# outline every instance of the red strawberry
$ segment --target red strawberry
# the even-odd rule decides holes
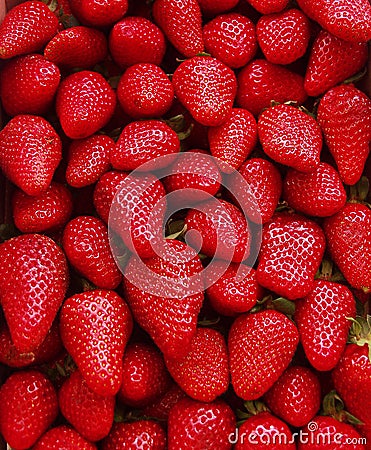
[[[12,201],[14,222],[16,226],[22,233],[43,232],[49,230],[54,230],[63,227],[69,219],[72,212],[72,195],[68,189],[63,185],[58,183],[52,182],[46,191],[37,196],[29,196],[20,190],[16,190],[13,196]]]
[[[219,396],[225,393],[229,384],[229,372],[227,347],[224,338],[218,331],[208,328],[199,328],[192,340],[189,353],[181,359],[177,360],[166,358],[166,365],[172,377],[177,383],[190,397],[200,401],[209,402],[213,401]]]
[[[238,4],[238,0],[198,0],[198,2],[202,11],[206,16],[210,16],[215,15],[226,12],[232,9]]]
[[[124,112],[134,118],[138,118],[159,117],[165,114],[170,108],[172,104],[174,96],[174,90],[172,84],[164,71],[158,66],[148,63],[139,63],[128,68],[121,77],[117,89],[117,97]]]
[[[207,52],[231,68],[239,68],[244,66],[254,57],[257,50],[257,44],[255,32],[255,27],[252,21],[248,18],[240,14],[233,13],[220,15],[215,18],[206,24],[203,29],[203,38]]]
[[[102,396],[91,390],[79,371],[77,369],[63,384],[58,393],[58,397],[60,409],[63,415],[68,421],[83,437],[89,441],[97,441],[107,436],[113,424],[115,400],[115,396]]]
[[[76,68],[87,69],[92,67],[104,60],[107,55],[107,40],[104,34],[100,31],[95,29],[82,26],[76,26],[61,31],[49,42],[44,50],[44,57],[61,67],[69,69]]]
[[[170,379],[162,356],[155,346],[147,343],[129,343],[125,350],[123,361],[123,380],[117,397],[125,404],[138,408],[142,408],[147,405],[156,400],[165,393],[170,383]]]
[[[133,327],[131,315],[128,306],[120,296],[113,291],[101,290],[93,290],[77,294],[67,299],[63,305],[60,318],[60,333],[65,347],[75,361],[89,388],[95,393],[106,396],[116,394],[120,387],[122,379],[122,359],[125,347]]]
[[[52,428],[48,431],[38,440],[36,444],[31,450],[77,450],[75,449],[84,450],[95,450],[98,448],[93,444],[84,439],[77,431],[71,428],[64,425],[59,425],[59,426]]]
[[[231,112],[237,89],[236,77],[231,69],[218,60],[214,58],[203,56],[197,56],[181,63],[175,71],[172,80],[174,87],[175,93],[179,100],[189,111],[195,120],[201,124],[207,126],[219,126],[227,120]]]
[[[10,447],[18,449],[26,449],[32,446],[43,433],[44,433],[57,417],[58,411],[57,395],[51,382],[40,372],[33,370],[23,371],[13,373],[0,388],[0,431]]]
[[[371,274],[370,270],[371,258],[371,210],[365,205],[354,203],[347,203],[339,212],[331,217],[326,219],[324,223],[324,229],[327,239],[328,249],[333,260],[339,268],[351,286],[357,289],[362,289],[366,292],[371,291]]]
[[[106,135],[93,135],[89,137],[81,140],[76,140],[72,142],[69,148],[68,163],[66,170],[66,180],[72,187],[80,188],[95,183],[103,174],[109,170],[110,166],[110,154],[115,147],[115,143],[113,139]]]
[[[0,245],[0,259],[2,263],[0,267],[0,300],[11,335],[16,348],[22,352],[31,352],[41,345],[49,330],[66,293],[68,281],[68,270],[64,254],[53,240],[45,236],[36,234],[28,234],[13,238]]]
[[[345,41],[333,35],[326,31],[321,30],[313,44],[305,76],[304,87],[309,96],[318,96],[324,93],[329,89],[353,75],[362,69],[367,62],[368,54],[367,43],[349,42]]]
[[[159,420],[167,420],[168,418],[169,412],[174,405],[180,400],[187,397],[182,389],[175,383],[173,384],[167,391],[164,395],[157,400],[151,404],[144,408],[143,413],[148,417],[153,417]]]
[[[326,163],[320,163],[314,172],[305,173],[292,169],[288,170],[284,183],[284,189],[283,196],[288,205],[297,211],[311,216],[322,217],[331,216],[340,210],[346,204],[346,193],[338,172],[333,167]]]
[[[298,215],[287,213],[276,213],[270,221],[264,225],[263,231],[262,242],[257,271],[257,280],[259,284],[291,300],[297,299],[309,294],[314,285],[314,278],[322,259],[325,248],[325,237],[321,229],[315,222]]]
[[[229,333],[228,345],[232,386],[238,396],[245,400],[254,400],[266,393],[279,378],[288,366],[293,356],[299,341],[299,335],[296,326],[283,314],[274,310],[267,310],[256,313],[240,315],[233,323]]]
[[[114,25],[109,36],[109,47],[111,55],[117,64],[121,67],[128,67],[140,63],[150,63],[160,65],[163,59],[166,49],[166,44],[164,36],[160,29],[154,23],[143,17],[135,17],[126,17]]]
[[[166,434],[160,424],[152,420],[140,420],[133,422],[115,423],[112,428],[108,436],[104,440],[102,444],[102,450],[116,450],[118,449],[125,450],[135,449],[166,450]]]
[[[320,161],[320,154],[322,147],[322,135],[321,130],[316,120],[304,112],[290,105],[282,104],[269,108],[260,115],[258,125],[259,138],[265,153],[275,161],[303,172],[310,172],[316,169]]]
[[[20,55],[39,51],[57,32],[58,26],[58,19],[42,1],[26,1],[12,8],[6,15],[0,26],[0,59],[6,59]]]
[[[238,169],[251,153],[257,143],[258,134],[256,121],[254,117],[249,111],[239,108],[233,108],[227,119],[222,125],[215,127],[209,127],[208,136],[211,154],[216,158],[227,164],[221,164],[222,170],[227,173],[234,169]]]
[[[0,166],[7,177],[28,195],[39,195],[49,187],[54,173],[61,159],[61,142],[60,138],[48,121],[39,116],[27,115],[18,115],[9,121],[0,133]]]
[[[298,0],[298,4],[307,16],[316,21],[326,30],[336,36],[347,41],[358,42],[366,42],[371,39],[371,6],[368,0]]]
[[[169,0],[156,0],[153,5],[152,13],[155,21],[157,23],[173,46],[183,55],[187,57],[192,57],[204,51],[204,45],[202,37],[202,20],[200,8],[197,0],[180,0],[176,2]]]
[[[211,403],[205,403],[186,398],[178,402],[170,411],[168,423],[168,450],[177,450],[181,449],[186,450],[228,450],[233,447],[228,441],[229,435],[235,431],[235,418],[232,410],[223,400],[217,400]]]
[[[121,19],[126,13],[128,9],[128,0],[109,0],[102,2],[98,0],[68,0],[73,14],[83,25],[94,27],[106,27],[112,25]]]
[[[371,139],[371,100],[362,92],[351,85],[341,85],[330,90],[326,93],[319,104],[317,120],[321,127],[323,132],[325,141],[336,162],[342,181],[347,184],[352,185],[358,182],[362,174],[369,152],[369,143]]]
[[[115,93],[103,76],[98,73],[91,71],[82,71],[67,76],[61,83],[57,92],[56,103],[56,111],[62,127],[66,135],[73,139],[79,139],[87,137],[96,132],[108,123],[115,109],[116,99]]]
[[[285,68],[262,59],[258,59],[253,61],[241,70],[238,76],[238,88],[236,100],[239,106],[248,110],[256,116],[265,108],[269,107],[272,101],[282,103],[288,101],[295,101],[301,104],[307,99],[307,95],[304,89],[304,82],[303,77]]]
[[[269,14],[281,12],[287,5],[289,0],[247,0],[249,4],[250,4],[258,11],[263,14]]]
[[[267,60],[275,64],[289,64],[302,57],[305,53],[309,44],[310,32],[310,26],[309,21],[305,15],[298,9],[292,9],[275,14],[264,15],[259,19],[256,29],[258,42]]]

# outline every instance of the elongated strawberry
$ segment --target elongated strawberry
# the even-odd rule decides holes
[[[104,2],[101,2],[97,0],[68,0],[73,14],[83,24],[92,27],[106,27],[112,25],[121,19],[126,13],[128,9],[128,0],[108,0]]]
[[[256,10],[263,14],[266,14],[277,13],[281,11],[287,6],[288,2],[288,0],[247,0]]]
[[[36,444],[31,450],[74,450],[78,448],[80,450],[96,450],[97,447],[93,444],[84,439],[76,430],[65,425],[59,425],[49,430],[38,440]]]
[[[203,13],[207,16],[211,16],[223,13],[228,11],[232,9],[238,4],[238,0],[198,0],[198,2],[200,6]]]

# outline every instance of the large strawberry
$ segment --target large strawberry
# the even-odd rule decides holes
[[[59,425],[49,430],[38,440],[36,444],[31,450],[77,450],[75,449],[84,450],[96,450],[97,448],[94,444],[86,440],[75,430],[65,425]]]
[[[98,0],[68,0],[73,14],[82,24],[92,27],[106,27],[112,25],[121,19],[127,12],[129,4],[128,0],[109,0],[102,2]]]

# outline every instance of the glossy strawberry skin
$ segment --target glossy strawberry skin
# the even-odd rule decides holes
[[[14,7],[8,12],[0,26],[0,59],[6,59],[25,54],[38,51],[57,33],[58,25],[58,19],[43,2],[36,1],[27,1]]]
[[[128,9],[128,0],[111,0],[104,2],[100,2],[96,0],[68,0],[73,14],[84,25],[97,28],[110,26],[120,20],[126,13]]]
[[[58,411],[57,395],[52,384],[42,373],[35,370],[28,370],[13,373],[0,388],[0,431],[11,448],[24,449],[31,447],[36,441],[47,429],[57,417]]]
[[[256,10],[263,14],[268,14],[281,12],[287,5],[288,4],[288,0],[247,0]]]
[[[36,444],[31,450],[59,450],[63,448],[63,450],[74,450],[77,448],[80,450],[96,450],[97,447],[92,443],[91,443],[86,440],[74,429],[64,425],[60,425],[50,429],[38,440]]]

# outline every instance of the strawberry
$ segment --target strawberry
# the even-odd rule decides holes
[[[77,448],[80,450],[95,450],[98,448],[93,444],[84,439],[76,430],[65,425],[59,425],[49,430],[38,440],[36,444],[31,450],[76,450]]]
[[[218,400],[208,403],[193,400],[186,398],[175,404],[170,411],[168,423],[168,450],[216,450],[230,450],[232,447],[228,440],[229,435],[235,430],[235,418],[232,410],[224,401]]]
[[[167,421],[169,413],[172,407],[180,400],[187,397],[183,390],[174,382],[168,390],[167,390],[165,394],[151,404],[144,408],[143,413],[148,417],[153,417],[159,420],[165,420]]]
[[[48,121],[41,117],[30,115],[18,115],[9,121],[0,133],[0,166],[4,173],[8,178],[28,195],[39,195],[49,187],[54,173],[62,157],[61,148],[62,147],[60,138]]]
[[[126,298],[137,322],[144,330],[148,332],[165,357],[179,359],[189,352],[192,339],[196,332],[197,316],[203,303],[202,280],[199,275],[203,268],[198,256],[192,249],[182,242],[173,240],[167,240],[163,243],[162,256],[156,256],[142,262],[138,257],[134,256],[130,259],[126,267],[124,283]]]
[[[362,42],[347,42],[333,35],[326,31],[322,30],[318,35],[315,40],[312,47],[304,81],[304,87],[309,96],[318,96],[339,83],[342,82],[362,69],[367,62],[368,54],[367,44]]]
[[[123,361],[123,380],[117,397],[125,404],[138,408],[142,408],[147,405],[156,400],[165,393],[170,383],[169,376],[162,356],[155,346],[147,343],[129,343],[125,350]]]
[[[100,440],[107,436],[113,424],[115,400],[115,396],[102,396],[90,389],[87,383],[77,369],[63,384],[58,393],[59,406],[62,414],[75,429],[86,439],[93,442]]]
[[[247,0],[249,4],[253,6],[256,10],[262,14],[269,14],[281,12],[287,5],[289,1],[290,0]]]
[[[72,195],[68,189],[63,185],[53,181],[47,190],[36,196],[31,196],[26,194],[22,191],[17,189],[14,194],[12,199],[13,215],[14,222],[17,228],[23,233],[28,233],[41,232],[58,229],[64,226],[71,216],[72,210]]]
[[[66,293],[68,281],[68,269],[64,254],[54,241],[46,236],[35,234],[26,234],[8,240],[0,245],[0,259],[2,263],[0,267],[0,301],[14,343],[17,349],[22,352],[31,352],[38,348],[46,337]]]
[[[91,71],[82,71],[67,76],[61,83],[57,92],[56,103],[56,111],[62,127],[66,135],[73,139],[80,139],[90,136],[108,123],[115,109],[116,99],[115,93],[103,76],[98,73]]]
[[[354,42],[366,42],[371,39],[371,6],[368,0],[298,0],[298,4],[307,16],[316,21],[326,30],[332,34],[344,40]]]
[[[227,119],[222,125],[214,127],[209,127],[208,136],[211,154],[216,158],[227,164],[220,164],[223,171],[228,173],[233,169],[238,169],[251,153],[257,143],[258,134],[256,121],[253,115],[247,110],[240,108],[233,108]]]
[[[276,64],[290,64],[300,58],[305,54],[309,43],[310,33],[310,26],[308,18],[299,9],[290,9],[279,13],[264,15],[258,21],[256,28],[257,37],[259,45],[266,59],[270,62]]]
[[[265,108],[269,107],[272,101],[282,103],[288,101],[295,101],[301,104],[307,99],[307,95],[304,89],[304,82],[303,77],[281,66],[272,64],[263,59],[254,60],[241,70],[238,76],[238,87],[236,101],[239,106],[248,110],[256,116]]]
[[[126,13],[128,9],[128,0],[109,0],[102,2],[95,0],[69,0],[69,2],[73,15],[84,25],[97,28],[111,26],[122,18]]]
[[[320,217],[331,216],[339,211],[346,203],[346,193],[338,172],[329,164],[322,162],[318,166],[313,172],[305,173],[292,169],[288,169],[284,182],[283,197],[290,207],[294,208],[298,212],[313,216]]]
[[[160,65],[165,54],[166,48],[166,44],[164,36],[162,32],[154,23],[143,17],[136,17],[133,16],[124,18],[113,26],[109,36],[109,46],[110,52],[113,58],[118,65],[123,68],[131,66],[140,63],[148,63]]]
[[[275,161],[303,172],[310,172],[317,168],[320,161],[320,154],[322,147],[322,135],[321,130],[316,120],[304,112],[290,105],[280,104],[269,108],[260,115],[258,125],[259,138],[265,153]]]
[[[337,165],[342,181],[346,184],[352,185],[358,182],[363,172],[367,158],[369,154],[369,143],[371,139],[371,100],[362,92],[351,85],[341,85],[328,91],[321,100],[318,109],[318,114],[317,119],[322,129],[325,141]]]
[[[159,450],[166,450],[166,434],[160,424],[152,420],[138,420],[134,422],[115,423],[112,428],[108,436],[104,440],[102,444],[102,450],[115,450],[119,449],[126,450],[144,448],[142,449]]]
[[[122,379],[122,359],[125,347],[133,327],[131,315],[128,307],[124,300],[114,291],[102,290],[93,290],[73,295],[64,302],[60,317],[60,333],[65,347],[76,363],[89,388],[95,393],[104,396],[115,395],[119,390]]]
[[[172,84],[164,71],[158,66],[148,63],[139,63],[128,68],[121,77],[117,89],[117,97],[124,112],[134,118],[138,118],[159,117],[165,114],[170,108],[172,104],[174,96],[174,90]]]
[[[299,341],[298,329],[284,314],[274,310],[266,310],[255,313],[240,315],[233,323],[228,336],[228,344],[230,368],[232,385],[237,395],[245,400],[254,400],[266,393],[279,378],[288,366],[293,356]]]
[[[105,59],[107,55],[107,40],[105,36],[101,31],[91,28],[83,26],[76,26],[61,31],[48,43],[44,50],[44,57],[60,67],[68,69],[76,68],[89,69]]]
[[[371,258],[371,210],[365,205],[354,203],[347,203],[340,211],[331,217],[326,219],[324,223],[324,229],[327,240],[328,249],[333,260],[339,268],[350,285],[354,288],[363,290],[367,292],[371,290],[371,274],[370,270]]]
[[[37,440],[47,429],[57,417],[58,411],[57,395],[52,384],[42,373],[35,370],[26,370],[11,374],[0,389],[0,431],[11,448],[22,449],[27,449],[33,445]]]
[[[238,0],[197,0],[203,13],[207,16],[211,16],[220,14],[228,11],[234,8],[238,4]]]
[[[219,126],[227,120],[231,112],[236,93],[237,87],[236,77],[231,69],[215,58],[203,56],[197,56],[181,63],[175,71],[172,80],[174,87],[175,93],[179,100],[189,111],[195,120],[201,124],[207,126]]]
[[[180,53],[186,57],[192,57],[204,51],[204,45],[202,35],[202,20],[200,8],[197,0],[181,0],[174,2],[171,0],[155,0],[152,11],[154,20],[164,33],[170,42]]]
[[[298,215],[287,213],[276,213],[270,221],[264,225],[262,239],[262,243],[259,258],[259,264],[257,270],[257,280],[259,284],[291,300],[297,299],[309,294],[314,285],[314,277],[320,265],[325,249],[325,237],[321,229],[315,222]]]
[[[192,340],[189,353],[181,359],[177,360],[166,358],[166,365],[172,377],[183,390],[193,399],[208,402],[212,402],[219,396],[225,393],[229,384],[229,373],[227,347],[223,336],[217,331],[210,328],[198,328],[196,333]]]
[[[42,1],[26,1],[12,8],[6,15],[0,26],[0,59],[8,59],[16,56],[39,51],[57,32],[58,26],[58,19]]]
[[[68,184],[74,187],[79,188],[92,184],[98,181],[101,176],[110,169],[110,154],[115,147],[115,143],[113,139],[106,135],[93,135],[81,140],[76,140],[72,142],[69,148],[68,162],[66,170],[66,180]]]
[[[255,55],[257,51],[257,44],[255,30],[255,26],[250,19],[240,14],[235,13],[221,14],[206,24],[203,29],[203,35],[206,51],[231,68],[239,68],[245,66]]]

